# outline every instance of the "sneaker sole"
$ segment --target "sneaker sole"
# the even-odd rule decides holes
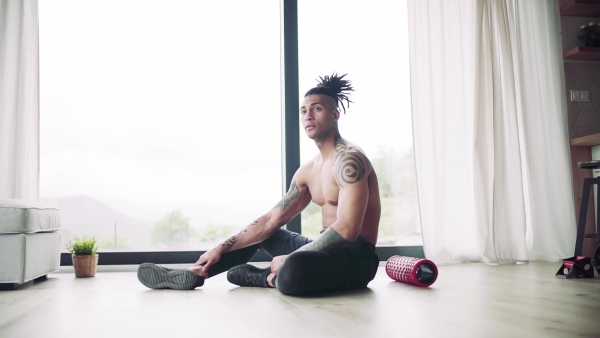
[[[142,263],[138,269],[138,280],[147,287],[153,289],[162,289],[191,290],[196,288],[197,276],[192,272],[188,270],[166,270],[152,263]]]

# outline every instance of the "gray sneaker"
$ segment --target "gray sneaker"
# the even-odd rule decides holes
[[[267,278],[271,271],[270,267],[264,268],[262,269],[249,264],[242,264],[234,267],[229,270],[227,274],[227,278],[230,283],[240,286],[257,287],[269,287],[267,282]]]
[[[204,281],[204,278],[195,274],[191,271],[186,269],[170,269],[151,263],[144,263],[139,266],[137,275],[140,282],[147,287],[153,289],[164,289],[187,290],[191,290],[203,285]]]

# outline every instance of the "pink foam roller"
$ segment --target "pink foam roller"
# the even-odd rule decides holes
[[[427,287],[434,283],[437,278],[438,270],[437,272],[437,267],[432,261],[425,259],[413,257],[395,255],[389,258],[386,264],[386,272],[389,277],[397,281],[423,287]]]

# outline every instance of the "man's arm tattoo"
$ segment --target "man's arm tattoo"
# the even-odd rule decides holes
[[[231,237],[222,244],[224,247],[224,252],[228,252],[231,248],[237,241],[237,235],[235,235]]]
[[[350,152],[346,152],[344,156],[337,159],[335,168],[336,172],[336,180],[340,186],[342,182],[349,184],[353,184],[358,182],[363,179],[368,168],[360,154]]]
[[[285,210],[291,203],[294,200],[298,198],[299,194],[299,190],[297,186],[296,185],[295,181],[292,180],[289,191],[287,193],[282,199],[279,205],[281,210]]]
[[[241,234],[246,232],[248,230],[242,230],[241,232],[236,235],[233,236],[228,239],[223,243],[220,245],[224,247],[224,251],[222,252],[228,252],[233,246],[237,241],[238,236]],[[258,222],[258,220],[256,220],[254,224]]]
[[[343,237],[334,229],[330,227],[322,233],[320,237],[314,241],[306,245],[301,247],[298,251],[323,251],[343,247],[351,243]]]

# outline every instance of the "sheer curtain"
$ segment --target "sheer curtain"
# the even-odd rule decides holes
[[[512,263],[531,260],[555,261],[569,256],[574,246],[575,222],[571,185],[563,83],[558,6],[556,2],[540,1],[480,0],[409,0],[410,52],[414,139],[419,199],[425,254],[440,264],[468,261],[483,261],[487,263]]]
[[[37,0],[0,0],[0,197],[18,198],[34,200],[38,200],[39,178],[39,95],[38,84],[39,80],[38,51],[38,23]]]

